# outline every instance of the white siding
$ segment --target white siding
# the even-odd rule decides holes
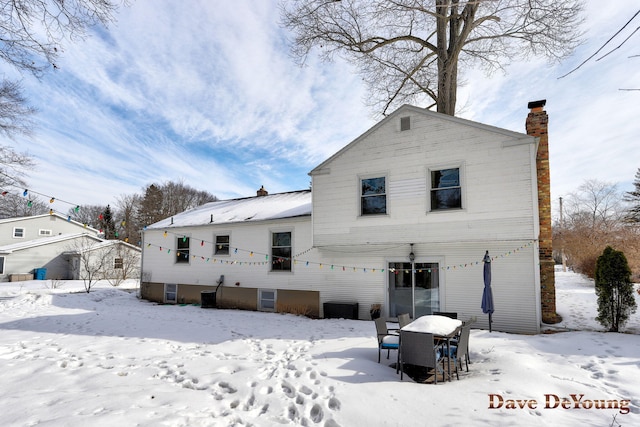
[[[17,242],[34,240],[42,237],[39,233],[40,230],[51,230],[51,236],[64,234],[87,233],[97,235],[98,231],[90,227],[85,227],[84,225],[74,221],[69,221],[65,218],[57,214],[51,215],[42,215],[29,217],[0,220],[0,246],[18,243]],[[25,233],[23,238],[13,238],[13,229],[16,227],[24,228]]]

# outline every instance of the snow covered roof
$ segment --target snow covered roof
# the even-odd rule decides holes
[[[306,216],[310,216],[312,211],[311,202],[311,190],[298,191],[235,199],[211,202],[165,219],[146,227],[146,229],[162,229],[172,227],[177,227],[232,223],[261,221]]]
[[[97,234],[99,230],[96,229],[88,225],[79,222],[72,219],[68,216],[65,216],[57,212],[52,212],[54,213],[49,213],[31,216],[23,217],[14,217],[10,218],[0,219],[0,224],[5,224],[15,222],[21,222],[33,220],[41,218],[49,217],[53,216],[68,222],[72,223],[96,233]]]
[[[38,238],[39,239],[29,240],[0,247],[0,253],[7,254],[17,251],[31,248],[65,241],[83,237],[89,238],[99,242],[104,240],[92,234],[86,233],[75,233],[73,234],[62,234],[54,236]]]

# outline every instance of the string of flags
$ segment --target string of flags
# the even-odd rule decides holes
[[[174,250],[170,247],[146,242],[146,249],[154,248],[167,254],[174,253],[176,257],[188,257],[193,260],[231,265],[246,266],[261,266],[273,264],[293,262],[293,265],[301,265],[307,267],[314,266],[320,269],[326,269],[331,271],[377,273],[391,272],[397,274],[401,272],[408,272],[412,269],[394,268],[385,269],[331,264],[308,260],[300,258],[317,248],[311,247],[291,257],[273,256],[257,251],[235,247],[228,247],[229,254],[222,256],[209,255],[205,256],[193,254],[191,249]],[[211,246],[209,254],[213,253],[214,242],[201,239],[194,239],[181,234],[170,233],[165,230],[162,235],[165,239],[170,234],[185,243],[192,240],[196,241],[199,247]],[[491,257],[491,261],[508,257],[533,245],[535,241],[531,240],[519,247]],[[463,269],[483,264],[483,260],[443,266],[438,268],[443,271]],[[250,260],[238,258],[226,258],[230,255],[244,254],[249,256]],[[431,272],[432,268],[420,268],[411,270],[414,272]]]
[[[22,196],[26,199],[28,207],[32,207],[34,199],[30,196],[35,195],[45,198],[49,198],[49,203],[52,205],[57,202],[63,203],[72,206],[75,213],[78,213],[81,205],[73,203],[51,196],[51,197],[28,188],[27,188],[22,191]],[[56,213],[67,217],[67,221],[72,221],[71,215],[56,210],[52,208],[49,209],[49,214],[53,215]],[[10,193],[9,191],[3,190],[0,195],[4,197]],[[96,220],[105,220],[102,212]],[[124,228],[126,225],[126,221],[121,221],[120,227]],[[119,233],[116,229],[113,234],[117,238],[119,237]],[[84,227],[87,228],[90,224],[83,223]],[[128,243],[128,237],[123,240]],[[98,230],[101,232],[104,230]]]
[[[235,247],[228,247],[236,256],[239,252],[248,254],[250,258],[259,257],[265,259],[260,261],[256,259],[249,261],[238,259],[229,259],[211,256],[204,256],[191,254],[191,250],[175,250],[176,257],[187,256],[194,260],[200,259],[201,261],[234,265],[258,266],[270,264],[286,263],[293,261],[293,265],[316,266],[321,269],[325,268],[334,271],[350,271],[354,272],[361,271],[365,273],[369,272],[374,273],[378,272],[382,273],[386,271],[397,274],[401,272],[408,272],[412,269],[398,269],[394,268],[386,269],[329,264],[306,260],[300,258],[316,248],[309,248],[291,257],[274,256],[271,260],[269,254]],[[80,205],[76,204],[51,196],[46,195],[27,188],[22,191],[22,195],[27,201],[27,206],[31,207],[33,202],[30,196],[34,194],[48,199],[51,205],[58,202],[72,206],[75,212],[79,211]],[[441,271],[462,269],[483,264],[483,260],[443,266],[439,267]],[[533,245],[536,242],[532,240],[519,247],[491,257],[491,261],[507,257]],[[154,246],[169,255],[173,249],[157,245],[146,243],[147,249]],[[207,244],[214,245],[216,243],[198,239],[202,248]],[[412,272],[432,271],[431,267],[421,269],[413,269]],[[50,208],[49,214],[58,213],[65,217],[65,213]],[[187,241],[187,236],[171,233],[172,235],[182,237],[183,242]],[[1,190],[0,195],[5,196],[10,192]],[[163,237],[167,238],[168,232],[163,231]],[[125,227],[126,223],[122,220],[121,227]],[[67,221],[71,221],[71,216],[67,215]],[[104,219],[101,213],[98,220]],[[117,229],[114,236],[118,237]],[[85,228],[89,225],[85,223]]]

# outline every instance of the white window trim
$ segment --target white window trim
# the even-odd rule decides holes
[[[277,290],[275,289],[258,289],[258,310],[261,311],[271,312],[275,312],[277,307]],[[263,292],[272,292],[273,294],[273,308],[267,308],[263,307],[262,302],[263,304]],[[270,298],[266,300],[270,301]]]
[[[6,258],[5,256],[0,256],[0,258],[2,261],[0,264],[0,275],[5,274],[6,264],[7,259]]]
[[[390,214],[390,205],[389,182],[389,174],[388,170],[383,172],[362,174],[357,176],[357,206],[358,218],[381,217]],[[385,188],[386,206],[386,210],[384,214],[362,214],[362,179],[371,179],[373,178],[385,178]]]
[[[24,239],[26,234],[26,229],[23,227],[14,227],[13,229],[12,236],[13,238]],[[21,230],[21,236],[17,236],[16,234],[17,230]]]
[[[53,234],[51,229],[39,229],[38,234],[41,237],[45,237],[52,236],[52,234]]]
[[[295,253],[294,244],[295,233],[293,228],[288,227],[286,228],[279,228],[269,229],[268,239],[269,263],[269,273],[282,274],[288,274],[293,273],[294,269],[294,262],[293,257]],[[274,270],[272,265],[273,257],[273,233],[285,233],[288,232],[291,234],[291,270]]]
[[[215,257],[227,257],[231,256],[232,249],[231,248],[232,236],[231,232],[218,232],[213,234],[213,254],[211,254]],[[228,236],[229,238],[229,253],[227,254],[216,254],[217,238],[219,236]]]
[[[427,213],[431,213],[436,214],[457,212],[466,210],[467,206],[466,199],[466,181],[465,162],[458,162],[456,163],[451,163],[428,167],[426,171],[427,191]],[[461,195],[461,207],[458,209],[443,209],[433,210],[431,204],[432,181],[431,180],[432,172],[448,169],[457,169],[459,170],[459,174]]]
[[[191,261],[192,249],[192,240],[193,240],[190,234],[184,234],[180,235],[176,235],[175,238],[175,245],[174,264],[179,265],[190,265]],[[184,238],[185,237],[190,240],[189,241],[189,245],[188,252],[189,250],[189,255],[186,262],[178,262],[177,259],[177,253],[181,251],[178,248],[178,241]]]
[[[177,304],[178,296],[178,286],[177,284],[169,283],[165,283],[164,286],[163,295],[163,299],[164,303],[168,303]],[[170,292],[175,294],[175,298],[172,300],[167,299],[167,294]],[[172,291],[167,288],[172,287],[173,287],[174,291]]]

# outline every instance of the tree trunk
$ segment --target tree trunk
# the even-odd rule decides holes
[[[439,113],[455,116],[455,108],[457,97],[457,62],[458,54],[457,39],[459,35],[461,19],[458,13],[458,4],[457,0],[453,0],[450,11],[447,6],[449,0],[436,0],[436,11],[438,15],[436,22],[438,67],[438,90],[436,106]]]

